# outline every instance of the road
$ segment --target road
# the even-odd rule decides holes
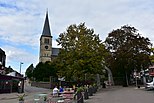
[[[134,87],[111,87],[113,88],[105,89],[104,89],[100,91],[95,94],[93,95],[95,96],[91,96],[90,99],[86,100],[85,103],[154,103],[154,91],[144,91],[146,90],[142,88],[138,89]]]

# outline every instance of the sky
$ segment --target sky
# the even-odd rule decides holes
[[[6,54],[6,67],[11,66],[15,70],[19,72],[20,70],[20,62],[22,62],[21,68],[21,72],[24,73],[31,63],[35,67],[39,61],[39,49],[40,37],[42,33],[45,17],[46,11],[48,10],[50,26],[51,31],[53,38],[53,47],[61,47],[56,44],[56,40],[60,33],[66,32],[67,27],[72,24],[79,24],[84,22],[88,28],[93,28],[96,34],[99,34],[101,40],[104,41],[105,39],[111,31],[119,28],[124,25],[129,25],[135,27],[141,35],[141,36],[149,38],[152,43],[154,43],[154,0],[0,0],[0,48],[4,50]]]

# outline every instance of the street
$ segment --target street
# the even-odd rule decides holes
[[[89,98],[91,99],[86,100],[86,102],[84,103],[154,103],[154,91],[147,91],[143,88],[137,89],[139,88],[131,87],[112,87],[108,89],[104,89],[100,91],[95,94],[93,94],[95,95]]]

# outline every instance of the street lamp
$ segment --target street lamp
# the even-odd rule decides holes
[[[21,73],[21,67],[23,63],[21,61],[20,63],[20,75]]]
[[[137,71],[138,70],[134,69],[134,74],[135,78],[136,88],[138,86],[137,81]]]

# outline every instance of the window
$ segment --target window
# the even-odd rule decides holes
[[[45,44],[49,44],[49,39],[45,38],[44,41]]]
[[[44,54],[45,58],[46,57],[50,56],[48,54]]]

